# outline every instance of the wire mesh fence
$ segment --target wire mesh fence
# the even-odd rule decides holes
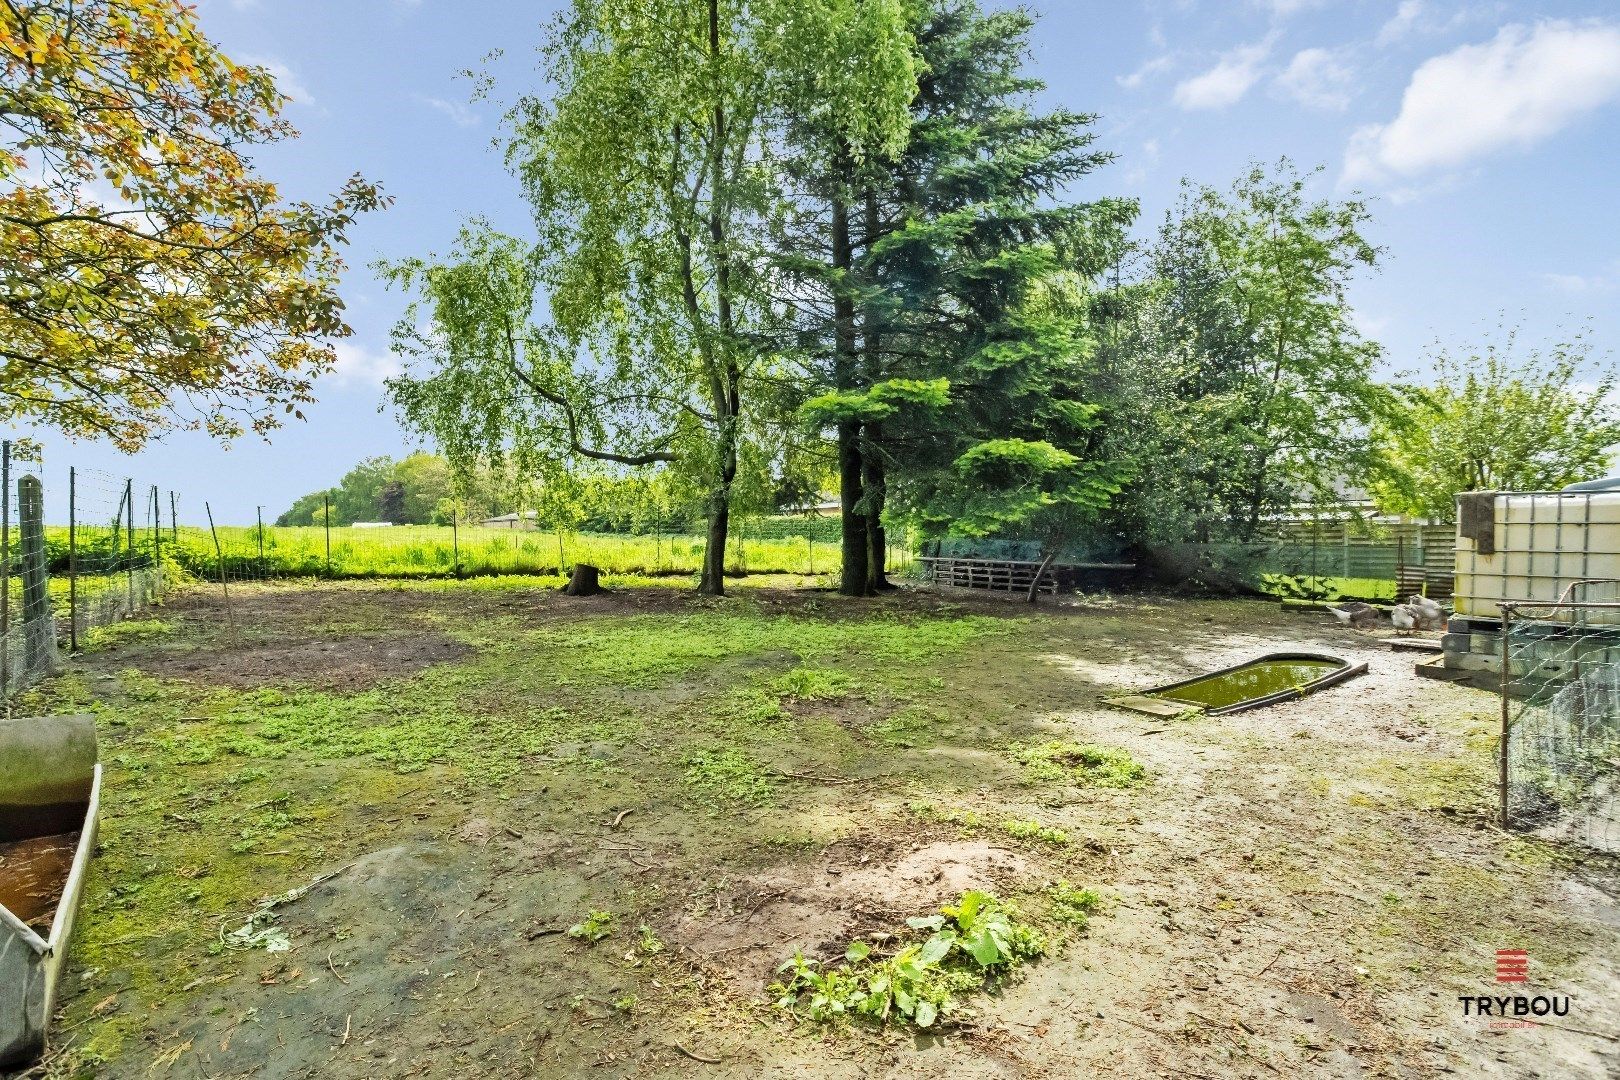
[[[1586,582],[1571,589],[1565,600],[1553,605],[1502,605],[1500,788],[1502,822],[1506,827],[1537,830],[1551,837],[1574,841],[1603,852],[1620,853],[1620,604],[1617,583]]]
[[[227,581],[298,577],[352,578],[567,574],[576,563],[589,563],[610,574],[686,575],[700,572],[706,541],[701,535],[660,533],[587,533],[520,526],[508,528],[456,523],[440,525],[249,526],[216,524],[213,528],[180,526],[173,541],[173,555],[180,567],[202,580],[219,580],[222,570]],[[816,575],[834,573],[839,565],[839,544],[810,535],[769,535],[759,522],[742,522],[728,538],[727,565],[732,573]],[[889,566],[899,569],[911,562],[911,549],[897,542],[889,548]]]

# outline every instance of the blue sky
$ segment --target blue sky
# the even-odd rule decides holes
[[[1164,0],[1139,4],[1042,0],[1031,67],[1048,84],[1047,101],[1101,114],[1099,141],[1120,156],[1075,195],[1128,194],[1141,198],[1143,231],[1157,227],[1183,176],[1224,186],[1253,160],[1321,165],[1323,194],[1359,190],[1375,198],[1373,239],[1387,248],[1384,268],[1353,293],[1361,327],[1387,347],[1391,370],[1420,371],[1428,342],[1478,340],[1505,315],[1538,342],[1590,320],[1600,353],[1620,348],[1620,206],[1614,176],[1620,157],[1620,22],[1612,0],[1475,3],[1444,0]],[[328,485],[363,456],[406,453],[413,446],[381,404],[381,379],[393,371],[387,332],[404,304],[366,269],[374,259],[445,249],[462,218],[474,212],[521,233],[528,217],[492,143],[499,133],[500,100],[535,87],[534,45],[554,4],[484,0],[202,0],[201,25],[232,57],[276,70],[302,138],[258,153],[260,166],[293,196],[319,198],[356,171],[383,185],[396,202],[353,229],[343,294],[355,335],[340,344],[340,370],[320,382],[307,422],[222,449],[199,435],[176,434],[132,459],[95,444],[45,437],[52,488],[70,462],[180,491],[182,518],[200,520],[205,498],[221,521],[250,522],[259,503],[270,518],[299,495]],[[468,82],[458,75],[497,48],[495,102],[470,103]]]

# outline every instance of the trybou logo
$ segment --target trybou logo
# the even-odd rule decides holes
[[[1525,950],[1515,950],[1501,949],[1496,951],[1496,982],[1501,983],[1522,983],[1527,981],[1529,961],[1528,954]]]
[[[1535,1026],[1533,1018],[1551,1016],[1566,1017],[1570,1010],[1570,999],[1568,995],[1544,994],[1529,995],[1515,994],[1507,996],[1485,995],[1459,995],[1465,1018],[1474,1016],[1490,1018],[1492,1028],[1523,1027]],[[1529,956],[1525,950],[1503,949],[1496,952],[1495,981],[1499,984],[1523,984],[1529,980]]]

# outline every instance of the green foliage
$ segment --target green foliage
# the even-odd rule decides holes
[[[1057,921],[1082,930],[1088,923],[1089,917],[1098,911],[1102,903],[1102,896],[1093,889],[1072,887],[1067,881],[1060,879],[1044,890],[1050,906],[1050,916]]]
[[[1264,573],[1260,575],[1260,588],[1268,594],[1287,599],[1319,600],[1336,599],[1341,595],[1341,583],[1330,577],[1306,574]]]
[[[1433,385],[1410,388],[1398,419],[1382,426],[1377,434],[1388,450],[1393,472],[1373,490],[1382,508],[1394,512],[1453,520],[1456,495],[1466,491],[1554,491],[1570,483],[1602,477],[1613,464],[1612,448],[1620,439],[1620,415],[1613,401],[1617,378],[1612,370],[1593,370],[1585,334],[1577,334],[1545,351],[1519,346],[1519,331],[1510,328],[1501,338],[1456,353],[1442,346],[1435,351]]]
[[[1363,235],[1371,220],[1367,204],[1356,196],[1340,201],[1311,196],[1315,173],[1302,174],[1286,159],[1269,168],[1255,164],[1226,191],[1185,182],[1182,197],[1148,252],[1145,278],[1115,295],[1107,353],[1112,373],[1109,395],[1116,423],[1103,433],[1104,452],[1127,462],[1135,478],[1112,514],[1114,527],[1133,539],[1154,542],[1255,537],[1270,519],[1314,501],[1337,502],[1339,487],[1379,476],[1383,460],[1369,430],[1397,416],[1397,397],[1374,377],[1382,349],[1357,331],[1348,295],[1358,276],[1375,268],[1381,252]]]
[[[683,781],[717,812],[723,807],[768,805],[774,799],[776,784],[772,776],[764,771],[751,757],[736,748],[697,751],[687,756],[683,764]]]
[[[1071,841],[1069,835],[1063,830],[1043,825],[1038,821],[1031,819],[1008,819],[1002,823],[1002,829],[1008,835],[1016,839],[1033,841],[1059,847],[1068,846]]]
[[[910,941],[886,957],[865,940],[851,943],[841,965],[826,968],[798,953],[778,969],[779,978],[769,989],[778,1007],[815,1022],[836,1022],[856,1017],[883,1024],[893,1021],[926,1029],[961,1012],[960,996],[983,987],[987,979],[1006,975],[1023,963],[1044,954],[1047,944],[1038,931],[1018,920],[1016,911],[987,893],[975,890],[965,893],[957,904],[935,915],[906,920],[912,931],[929,931],[927,939]]]
[[[847,695],[852,688],[851,680],[840,672],[824,669],[798,667],[772,681],[771,689],[781,695],[802,700],[821,700],[841,698]]]
[[[815,115],[855,153],[880,153],[902,140],[916,78],[900,0],[704,5],[675,0],[573,0],[551,26],[541,50],[545,95],[522,96],[514,110],[507,156],[533,212],[537,233],[531,244],[472,221],[448,258],[413,258],[380,267],[389,280],[417,295],[394,334],[407,371],[389,387],[407,425],[434,438],[460,471],[482,461],[508,459],[551,480],[586,463],[615,470],[667,465],[713,524],[698,589],[722,593],[726,521],[734,505],[764,507],[774,486],[767,475],[778,446],[766,434],[778,417],[779,356],[761,343],[774,315],[768,282],[754,264],[773,223],[792,210],[778,162],[782,117]]]
[[[1145,768],[1122,749],[1091,744],[1082,744],[1064,741],[1053,741],[1033,746],[1015,747],[1012,751],[1013,757],[1024,765],[1031,778],[1048,781],[1065,781],[1093,787],[1126,788],[1142,784],[1146,778]]]
[[[889,178],[899,191],[879,190],[881,216],[897,224],[856,266],[872,296],[862,310],[864,335],[877,337],[893,355],[880,353],[883,377],[944,384],[950,397],[921,399],[890,415],[855,414],[862,422],[885,421],[880,437],[868,432],[868,450],[888,457],[894,506],[929,535],[1011,535],[1035,539],[1054,552],[1109,503],[1125,472],[1094,452],[1099,426],[1107,420],[1096,403],[1096,278],[1119,259],[1136,204],[1128,200],[1071,201],[1065,190],[1111,160],[1092,147],[1091,116],[1066,111],[1036,112],[1031,102],[1043,86],[1023,71],[1032,17],[1024,10],[989,12],[969,3],[927,6],[917,40],[930,74],[913,105],[912,140]]]
[[[592,909],[588,911],[584,919],[568,928],[566,932],[571,937],[590,944],[595,944],[611,936],[615,928],[615,915],[609,911]]]

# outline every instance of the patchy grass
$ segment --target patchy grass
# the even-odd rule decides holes
[[[1030,819],[1007,819],[1002,824],[1002,832],[1016,839],[1041,843],[1059,847],[1068,846],[1071,841],[1069,835],[1063,830],[1043,825],[1038,821]]]
[[[1491,753],[1463,690],[1397,682],[1392,695],[1423,693],[1433,706],[1423,742],[1385,740],[1326,694],[1294,704],[1287,723],[1263,711],[1146,740],[1100,704],[1102,676],[1132,676],[1133,657],[1219,618],[1199,647],[1219,647],[1236,621],[1281,642],[1299,636],[1298,624],[1258,604],[1117,601],[1102,612],[955,606],[913,595],[861,601],[763,588],[709,601],[635,584],[617,595],[576,602],[541,581],[480,580],[233,588],[241,645],[231,641],[219,611],[187,592],[162,610],[163,631],[133,631],[75,662],[16,705],[20,712],[94,711],[106,770],[102,832],[62,999],[67,1047],[53,1076],[242,1075],[268,1060],[301,1075],[560,1075],[689,1069],[686,1051],[722,1060],[731,1074],[855,1075],[882,1052],[899,1072],[982,1073],[988,1032],[1037,1071],[1102,1071],[1151,1044],[1168,1069],[1227,1076],[1262,1058],[1290,1076],[1321,1070],[1323,1023],[1269,1011],[1254,974],[1283,982],[1355,1035],[1367,1071],[1398,1071],[1443,1038],[1452,1071],[1468,1072],[1468,1047],[1411,1004],[1413,980],[1442,993],[1477,982],[1487,949],[1521,943],[1595,1008],[1605,1000],[1580,965],[1613,949],[1605,930],[1569,930],[1554,883],[1571,865],[1553,844],[1502,840],[1469,820]],[[175,656],[231,657],[310,637],[344,660],[429,634],[471,646],[435,663],[315,690],[269,672],[255,690],[176,675]],[[1200,1031],[1180,997],[1189,947],[1219,974],[1233,1010],[1268,1017],[1238,1055],[1228,1039],[1161,1039],[1031,1003],[1073,1001],[1165,1031]],[[985,876],[874,911],[870,886],[934,847],[955,853],[924,870]],[[976,918],[931,909],[968,889],[1017,901],[993,961],[974,955]],[[804,954],[776,976],[791,1022],[760,1026],[763,987],[797,945]],[[930,1041],[925,1063],[911,1041],[977,1010],[987,1015],[969,1038]],[[258,924],[262,901],[356,865]],[[1116,891],[1129,915],[1081,939]],[[1140,791],[1078,799],[1059,785]],[[1014,973],[1034,984],[1003,999],[995,992]]]
[[[1076,783],[1085,786],[1108,788],[1130,788],[1145,782],[1147,776],[1145,768],[1125,751],[1114,747],[1058,741],[1033,746],[1015,747],[1011,751],[1013,757],[1025,766],[1027,773],[1033,780]]]
[[[729,748],[694,751],[683,762],[683,781],[717,812],[725,806],[763,806],[773,801],[776,789],[774,778],[765,772],[757,762],[741,751]]]

